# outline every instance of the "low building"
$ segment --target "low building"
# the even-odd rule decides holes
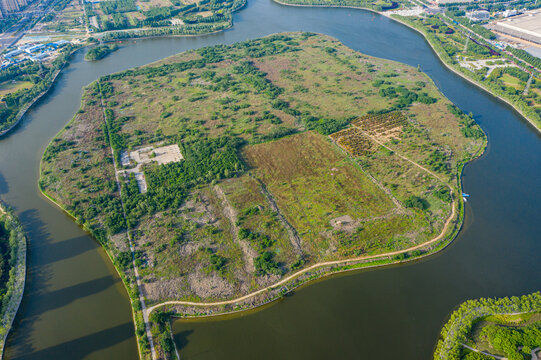
[[[517,10],[513,9],[509,10],[505,10],[502,14],[503,17],[506,18],[518,15],[520,13]]]
[[[16,56],[22,53],[23,53],[23,51],[18,49],[11,51],[5,54],[4,55],[5,58],[8,58]]]
[[[44,49],[46,46],[43,44],[39,44],[32,46],[24,50],[28,53],[31,54],[39,51]]]
[[[30,56],[30,60],[32,60],[34,62],[40,62],[45,59],[50,55],[46,53],[41,53],[39,54],[35,54],[37,55]]]
[[[472,12],[471,12],[466,15],[471,21],[486,21],[490,19],[490,13],[486,10],[476,10]]]
[[[67,45],[65,44],[70,44],[70,42],[65,40],[60,40],[54,43],[55,44],[58,46]]]

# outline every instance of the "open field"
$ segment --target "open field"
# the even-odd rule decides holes
[[[86,227],[114,254],[116,267],[134,284],[125,230],[129,228],[135,247],[133,255],[142,283],[139,289],[150,306],[167,300],[212,301],[231,299],[271,286],[287,276],[318,263],[408,249],[437,237],[443,239],[455,230],[458,212],[451,208],[459,188],[457,173],[464,162],[474,158],[485,145],[485,137],[474,121],[443,98],[428,77],[411,67],[359,54],[328,37],[304,33],[276,35],[229,46],[205,48],[180,54],[150,65],[103,77],[85,90],[81,107],[70,124],[51,142],[42,161],[40,187]],[[143,148],[176,147],[183,160],[175,162],[136,161],[147,182],[147,191],[142,193],[134,174],[120,179],[121,193],[115,182],[115,168],[130,166],[124,154]],[[358,136],[347,139],[352,147],[360,138],[369,151],[349,153],[337,134],[356,130]]]
[[[100,157],[107,162],[107,150],[100,144],[104,141],[99,92],[104,98],[109,129],[118,162],[121,150],[161,143],[178,144],[184,160],[179,163],[185,173],[181,178],[175,163],[163,166],[140,163],[150,190],[144,197],[131,180],[126,183],[125,199],[129,222],[141,246],[138,250],[149,282],[161,281],[152,265],[162,263],[154,260],[165,248],[178,254],[196,250],[215,253],[211,243],[223,243],[226,265],[214,272],[230,280],[236,290],[227,292],[228,296],[242,294],[239,268],[248,272],[248,288],[253,289],[289,272],[293,263],[307,265],[323,260],[400,248],[421,242],[437,234],[450,211],[451,194],[444,188],[456,185],[456,172],[461,161],[477,151],[483,144],[483,137],[465,138],[461,131],[461,120],[449,111],[449,106],[426,77],[414,69],[387,61],[378,61],[356,53],[327,37],[296,34],[278,36],[236,45],[189,52],[140,69],[106,77],[86,90],[82,108],[72,123],[49,148],[43,161],[42,186],[52,196],[62,201],[92,226],[111,235],[125,227],[118,216],[118,228],[111,212],[93,218],[86,215],[101,206],[94,198],[116,199],[113,185],[104,186],[114,178],[113,168],[98,166]],[[349,118],[362,131],[367,131],[366,141],[372,150],[364,156],[348,155],[325,136],[349,125]],[[401,102],[401,93],[415,97],[417,92],[432,104],[414,102],[401,108],[387,121],[385,116],[365,115],[368,110],[383,110]],[[386,143],[405,156],[430,168],[438,178],[401,159],[373,141]],[[163,273],[163,280],[183,279],[194,270],[173,268]],[[257,276],[257,261],[265,252],[273,255],[264,264],[272,266]],[[405,206],[412,197],[421,197],[428,207]],[[150,302],[175,297],[175,290],[169,289],[170,296],[148,296]],[[201,63],[202,59],[212,65],[191,67],[175,72],[175,67]],[[237,54],[249,54],[256,49],[262,49],[249,61],[240,59]],[[250,188],[253,198],[240,202],[235,199]],[[175,214],[175,220],[167,226],[158,225]],[[266,227],[260,229],[258,218],[265,219]],[[222,149],[223,158],[218,158],[214,149]],[[185,172],[195,172],[193,181]],[[190,214],[198,208],[201,215]],[[287,235],[290,230],[299,238]]]
[[[63,3],[60,4],[54,7],[54,11],[52,11],[47,15],[33,28],[33,32],[46,33],[46,32],[71,34],[78,33],[84,33],[86,30],[84,24],[84,14],[82,2],[78,0],[70,0],[62,9]]]
[[[28,89],[34,86],[33,82],[27,81],[7,81],[0,84],[0,97],[4,97],[5,95],[13,93],[19,90],[26,89]]]

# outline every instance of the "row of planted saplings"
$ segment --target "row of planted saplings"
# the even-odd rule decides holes
[[[338,132],[330,135],[331,139],[337,143],[341,147],[352,155],[357,156],[365,155],[371,152],[372,144],[370,140],[365,136],[362,133],[359,129],[352,127]]]
[[[380,134],[392,129],[402,126],[407,120],[406,116],[402,112],[396,111],[388,113],[380,114],[367,114],[352,122],[353,125],[360,128],[365,131],[371,133]]]

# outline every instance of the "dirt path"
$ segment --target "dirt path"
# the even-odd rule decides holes
[[[231,225],[231,234],[234,242],[238,244],[241,248],[243,253],[244,261],[246,265],[246,270],[248,273],[252,273],[255,271],[254,262],[254,258],[258,256],[257,252],[249,246],[247,242],[240,239],[238,235],[239,231],[237,224],[238,221],[236,212],[235,211],[230,204],[222,189],[218,185],[214,185],[214,190],[217,195],[220,199],[222,201],[223,213],[229,220]]]
[[[283,215],[278,207],[274,198],[271,193],[267,190],[266,186],[258,179],[254,178],[260,185],[261,192],[266,198],[268,203],[271,208],[277,215],[280,222],[288,232],[288,236],[296,254],[301,256],[302,254],[301,240],[296,230],[287,220]]]
[[[147,311],[144,294],[144,290],[135,260],[135,247],[129,229],[126,232],[132,257],[132,262],[136,282],[139,292],[139,299],[145,325],[145,330],[148,340],[153,360],[157,360],[158,358],[154,345],[149,322],[149,317],[150,311]],[[109,145],[111,152],[117,186],[119,190],[119,197],[122,207],[124,220],[127,221],[127,218],[125,210],[125,206],[122,199],[122,189],[115,157],[112,145],[109,131],[107,131]],[[101,94],[101,83],[98,81],[101,105],[103,112],[103,118],[106,128],[108,128],[107,119],[105,112],[105,108]],[[134,318],[134,323],[136,323],[135,318],[135,314],[133,314]]]
[[[436,174],[419,164],[415,162],[400,154],[380,141],[378,140],[373,136],[359,127],[354,126],[366,136],[379,145],[394,153],[396,155],[402,159],[407,161],[419,168],[428,173],[439,180],[444,183],[449,187],[450,187],[447,183]]]
[[[455,198],[451,205],[451,213],[446,221],[440,234],[432,239],[418,245],[405,249],[376,255],[366,256],[360,256],[352,259],[331,261],[318,263],[297,272],[286,277],[274,284],[246,295],[235,299],[215,302],[211,302],[173,301],[168,301],[154,305],[146,309],[148,315],[155,309],[166,305],[170,305],[205,306],[217,306],[233,304],[240,302],[285,284],[289,281],[318,268],[336,265],[345,265],[362,261],[370,260],[393,256],[417,250],[436,243],[444,238],[447,231],[452,221],[455,217],[457,212],[457,201]],[[392,151],[398,156],[409,162],[435,177],[448,186],[453,195],[453,190],[450,185],[445,182],[438,176],[429,170],[413,161],[397,153],[385,145],[374,139],[373,140],[377,143]]]
[[[345,265],[365,260],[369,260],[394,256],[423,248],[437,242],[443,238],[450,224],[456,213],[456,201],[453,201],[452,208],[452,212],[450,216],[447,220],[441,233],[436,237],[430,240],[415,246],[406,249],[370,256],[362,256],[345,260],[340,260],[318,263],[297,272],[285,278],[274,284],[244,296],[235,299],[216,302],[205,303],[201,302],[179,301],[167,301],[147,308],[148,314],[150,314],[156,308],[166,305],[172,305],[176,304],[180,305],[199,306],[215,306],[233,304],[250,298],[260,294],[268,290],[278,287],[299,276],[312,270],[322,267],[337,265]]]

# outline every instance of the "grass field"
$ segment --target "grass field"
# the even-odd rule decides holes
[[[27,81],[7,81],[0,84],[0,97],[2,97],[8,94],[13,93],[19,90],[24,89],[28,89],[34,86],[33,82]]]
[[[501,79],[505,84],[507,86],[512,87],[520,91],[524,90],[525,84],[519,79],[508,74],[503,74],[501,78]]]
[[[439,234],[451,211],[451,189],[457,194],[459,165],[475,156],[484,145],[485,138],[475,123],[444,98],[426,75],[408,66],[356,53],[330,37],[294,32],[227,46],[205,48],[176,55],[153,64],[104,77],[86,88],[80,109],[70,124],[53,140],[42,160],[40,187],[68,210],[115,254],[117,268],[130,275],[129,256],[124,230],[131,229],[136,246],[136,263],[142,276],[145,299],[151,304],[170,299],[212,300],[232,298],[267,286],[296,271],[324,260],[335,260],[402,249],[427,241]],[[122,194],[128,221],[124,222],[109,148],[112,144],[116,158],[121,150],[178,143],[185,160],[167,165],[148,164],[143,167],[149,191],[140,195],[133,179],[122,184]],[[363,132],[349,141],[354,146],[367,146],[367,152],[352,153],[336,139],[342,130]]]

